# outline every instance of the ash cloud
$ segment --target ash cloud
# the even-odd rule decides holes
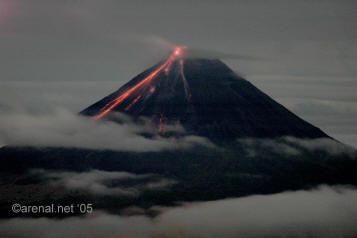
[[[262,60],[264,59],[260,56],[261,57],[250,55],[246,55],[235,53],[225,52],[216,50],[212,50],[199,48],[194,48],[188,47],[185,56],[187,58],[201,58],[216,59],[220,59],[227,60],[225,59],[240,60],[253,61],[258,60]]]
[[[357,233],[355,222],[357,218],[357,206],[355,202],[357,198],[357,191],[353,188],[336,186],[332,187],[322,186],[314,190],[286,192],[270,195],[258,195],[241,198],[221,200],[209,202],[191,203],[171,209],[163,209],[163,213],[155,218],[149,218],[145,216],[119,216],[98,211],[85,217],[74,217],[62,219],[38,218],[16,218],[0,221],[0,235],[4,237],[52,238],[57,237],[79,238],[84,237],[88,238],[101,237],[164,237],[227,237],[246,237],[250,238],[263,237],[295,237],[299,238],[316,237],[355,237]]]

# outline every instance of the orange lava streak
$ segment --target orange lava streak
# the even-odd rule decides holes
[[[137,96],[124,110],[126,111],[130,109],[141,97],[141,95]]]
[[[123,93],[118,97],[104,106],[100,111],[95,117],[95,121],[100,119],[109,113],[113,109],[121,103],[128,97],[137,89],[149,82],[154,78],[163,70],[171,65],[174,60],[182,54],[182,50],[180,47],[176,47],[175,49],[170,55],[164,63],[162,64],[155,70],[145,78],[141,81]]]

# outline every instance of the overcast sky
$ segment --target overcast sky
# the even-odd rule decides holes
[[[73,111],[78,111],[117,88],[147,67],[155,63],[167,53],[170,44],[186,45],[190,47],[248,56],[252,58],[232,59],[222,58],[232,69],[242,74],[259,88],[297,114],[343,142],[357,146],[357,0],[313,0],[309,1],[275,0],[270,1],[246,0],[165,1],[69,0],[58,1],[52,0],[0,0],[0,108],[19,107],[28,110],[49,110],[53,108],[63,107]]]

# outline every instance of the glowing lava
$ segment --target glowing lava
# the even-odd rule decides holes
[[[141,95],[137,96],[124,110],[126,111],[130,109],[141,97]]]
[[[144,79],[133,86],[120,95],[116,98],[105,105],[99,112],[95,117],[96,120],[99,120],[110,112],[116,107],[123,102],[137,90],[142,88],[148,84],[160,73],[164,70],[164,71],[168,71],[171,65],[177,58],[181,58],[183,53],[183,47],[175,47],[175,48],[168,58]],[[127,107],[128,109],[140,99],[140,98],[136,97],[132,103]]]

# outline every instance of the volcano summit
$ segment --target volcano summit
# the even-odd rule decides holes
[[[165,125],[175,123],[181,123],[188,133],[206,137],[216,141],[227,141],[242,137],[273,138],[284,136],[292,136],[300,138],[315,138],[328,137],[324,132],[300,118],[275,101],[246,80],[236,74],[226,65],[218,59],[209,59],[189,57],[189,53],[186,48],[176,47],[166,59],[141,73],[116,91],[82,111],[81,114],[95,117],[97,120],[110,117],[113,112],[123,112],[135,118],[143,116],[150,118],[157,126],[158,133],[165,134]]]

